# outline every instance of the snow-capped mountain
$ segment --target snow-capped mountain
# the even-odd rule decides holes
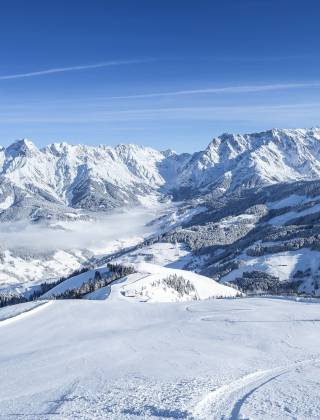
[[[39,150],[30,140],[22,140],[0,150],[0,199],[1,219],[6,219],[29,217],[38,218],[72,213],[72,209],[77,209],[106,211],[113,208],[134,205],[147,202],[146,198],[153,194],[178,193],[181,199],[187,192],[192,197],[208,192],[220,195],[235,190],[292,181],[317,179],[320,174],[320,129],[304,130],[278,130],[274,129],[266,132],[242,135],[224,134],[214,139],[203,152],[178,155],[170,151],[160,152],[153,149],[134,145],[120,145],[114,148],[106,146],[97,147],[78,145],[74,146],[64,143],[55,143]]]
[[[34,412],[46,418],[52,414],[68,418],[78,414],[82,418],[185,418],[204,419],[249,417],[254,418],[277,418],[284,412],[290,417],[319,418],[319,407],[316,388],[319,340],[315,341],[319,310],[316,304],[299,303],[300,297],[269,299],[235,299],[241,293],[307,294],[320,297],[320,196],[318,130],[275,130],[265,133],[241,136],[224,135],[214,140],[205,151],[190,155],[179,155],[131,146],[89,148],[82,146],[55,145],[39,150],[26,140],[1,151],[3,204],[2,215],[13,216],[31,215],[33,220],[26,233],[39,247],[25,247],[25,235],[20,233],[22,222],[0,223],[0,228],[7,224],[5,239],[2,231],[2,244],[9,238],[17,247],[0,252],[0,303],[27,302],[2,308],[0,312],[0,331],[3,336],[0,359],[2,376],[7,385],[0,390],[0,411],[6,416],[34,418]],[[123,230],[125,225],[137,227],[140,217],[135,219],[112,215],[109,223],[79,219],[90,212],[139,203],[151,205],[166,194],[186,199],[178,203],[158,204],[150,223],[151,235],[128,239],[135,232]],[[74,228],[71,243],[78,248],[89,230],[93,243],[86,241],[85,249],[65,249],[71,224]],[[56,245],[56,249],[46,252],[46,242]],[[121,248],[113,248],[111,241],[117,239]],[[298,403],[292,412],[292,394]],[[39,223],[50,215],[51,222]],[[143,214],[143,227],[148,218]],[[22,372],[18,381],[16,372]]]
[[[140,197],[144,197],[156,190],[165,182],[156,166],[167,156],[155,150],[134,145],[120,145],[115,148],[105,146],[93,147],[79,145],[73,146],[65,143],[53,144],[39,150],[30,140],[22,140],[0,150],[0,174],[1,180],[0,207],[8,215],[8,209],[14,207],[20,211],[15,213],[15,217],[42,216],[37,213],[46,210],[46,214],[54,214],[60,210],[69,213],[71,208],[75,209],[98,210],[102,211],[125,205],[138,204]]]
[[[246,257],[249,251],[257,256],[272,253],[277,258],[277,249],[293,251],[303,246],[307,249],[318,248],[317,216],[319,212],[320,142],[320,129],[274,130],[242,135],[224,134],[214,139],[205,150],[192,154],[177,154],[171,151],[160,152],[153,149],[134,145],[120,145],[116,147],[72,145],[57,142],[39,150],[30,140],[21,140],[5,148],[0,148],[0,222],[8,222],[2,231],[0,286],[18,289],[21,282],[29,285],[33,282],[66,275],[93,259],[141,242],[150,234],[154,234],[160,241],[187,244],[191,251],[203,254],[204,258],[193,255],[188,262],[189,267],[219,280],[229,281],[249,271],[260,269],[263,265]],[[98,223],[97,215],[115,209],[122,209],[130,207],[131,216]],[[267,271],[283,280],[293,279],[297,275],[294,267],[283,275],[269,269],[269,263]],[[145,213],[132,218],[132,208],[137,205],[153,208],[152,215]],[[174,203],[154,210],[154,206],[164,201],[169,204],[171,199],[180,201],[179,207]],[[271,244],[270,250],[257,250],[266,237]],[[30,248],[26,235],[34,237],[37,246]],[[272,202],[287,202],[287,207],[274,208]],[[140,228],[153,218],[160,218],[144,230]],[[47,247],[43,237],[48,235],[53,246]],[[309,265],[301,262],[302,271],[308,270]],[[279,245],[279,241],[287,237],[290,242]],[[31,222],[32,229],[18,224]],[[308,291],[313,288],[308,277]],[[304,240],[309,232],[313,239]],[[130,226],[140,224],[136,231]],[[93,219],[97,220],[93,226],[89,222]],[[297,236],[293,245],[292,234]],[[117,239],[110,242],[112,234]]]
[[[284,182],[315,179],[320,176],[320,129],[307,129],[285,130],[274,129],[265,132],[241,135],[225,134],[213,139],[204,151],[194,154],[190,160],[181,168],[178,185],[186,187],[200,188],[204,191],[212,191],[219,188],[223,192],[230,191],[240,188],[247,188]]]

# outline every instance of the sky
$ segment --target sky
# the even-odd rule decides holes
[[[53,1],[23,0],[2,0],[1,4],[0,25],[0,144],[5,146],[20,138],[30,138],[39,148],[49,143],[62,141],[95,145],[102,144],[137,143],[162,150],[170,148],[188,152],[204,149],[213,137],[225,132],[241,133],[265,130],[274,127],[312,127],[320,125],[320,35],[319,26],[320,2],[316,0],[128,0],[57,0]]]

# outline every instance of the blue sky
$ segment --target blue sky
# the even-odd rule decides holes
[[[320,11],[319,0],[227,0],[223,1],[151,0],[29,1],[5,0],[1,3],[0,26],[0,144],[6,145],[19,138],[29,137],[39,146],[56,141],[67,141],[73,143],[98,144],[138,143],[162,149],[171,148],[181,151],[192,151],[204,148],[213,136],[226,132],[247,132],[276,127],[307,127],[320,125],[320,35],[318,19]]]

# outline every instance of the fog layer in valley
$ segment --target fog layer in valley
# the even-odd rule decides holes
[[[95,215],[94,219],[69,222],[64,221],[55,223],[50,225],[46,224],[33,224],[28,221],[24,221],[5,223],[0,224],[1,248],[6,249],[25,248],[34,251],[48,251],[78,249],[92,249],[101,248],[116,240],[124,240],[131,237],[144,235],[152,231],[145,226],[155,215],[153,211],[139,208],[106,215]]]

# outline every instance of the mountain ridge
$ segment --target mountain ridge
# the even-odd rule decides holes
[[[150,216],[151,241],[184,244],[190,251],[189,268],[209,276],[218,281],[236,281],[240,284],[251,284],[257,271],[264,271],[272,277],[264,277],[264,283],[280,288],[278,282],[288,279],[287,291],[301,270],[306,273],[299,291],[316,291],[318,267],[310,267],[310,257],[320,252],[318,217],[320,212],[320,129],[272,130],[249,134],[224,134],[213,139],[205,150],[190,154],[177,154],[171,151],[162,152],[136,145],[98,146],[70,145],[66,143],[56,143],[39,149],[29,140],[24,139],[0,150],[0,222],[7,222],[0,225],[8,239],[7,228],[14,234],[24,227],[27,236],[29,227],[33,226],[32,232],[45,232],[57,241],[56,231],[90,229],[94,244],[74,241],[67,235],[71,244],[58,242],[57,247],[49,250],[35,249],[30,241],[3,244],[0,254],[2,265],[1,275],[5,285],[14,278],[17,285],[26,278],[30,281],[34,278],[38,281],[63,275],[88,263],[109,256],[110,249],[125,250],[125,246],[119,238],[119,222],[110,222],[108,228],[119,242],[115,245],[99,247],[108,233],[100,222],[108,214],[119,214],[129,208],[128,214],[133,214],[133,207],[142,206],[145,215],[137,221],[145,225]],[[290,261],[291,267],[283,275],[274,263],[282,252],[287,253],[284,262]],[[145,237],[139,234],[129,244],[136,244]],[[274,255],[269,264],[262,262],[268,254]],[[157,253],[150,250],[150,258]]]
[[[156,196],[159,200],[168,198],[175,192],[183,198],[186,190],[190,191],[187,196],[198,197],[209,192],[219,196],[239,190],[281,183],[316,179],[320,177],[320,128],[313,129],[274,129],[250,134],[230,134],[226,133],[214,138],[204,150],[190,154],[186,153],[178,154],[170,150],[162,152],[152,148],[131,144],[121,144],[115,147],[103,145],[97,146],[73,145],[66,143],[53,143],[42,148],[38,148],[28,139],[19,140],[6,147],[0,148],[0,205],[1,209],[0,220],[9,217],[16,219],[32,216],[41,201],[45,216],[54,217],[55,210],[51,207],[60,207],[59,217],[72,209],[90,211],[107,211],[119,207],[139,205],[146,202],[146,198],[151,195]],[[15,203],[27,202],[30,212],[13,211]]]

